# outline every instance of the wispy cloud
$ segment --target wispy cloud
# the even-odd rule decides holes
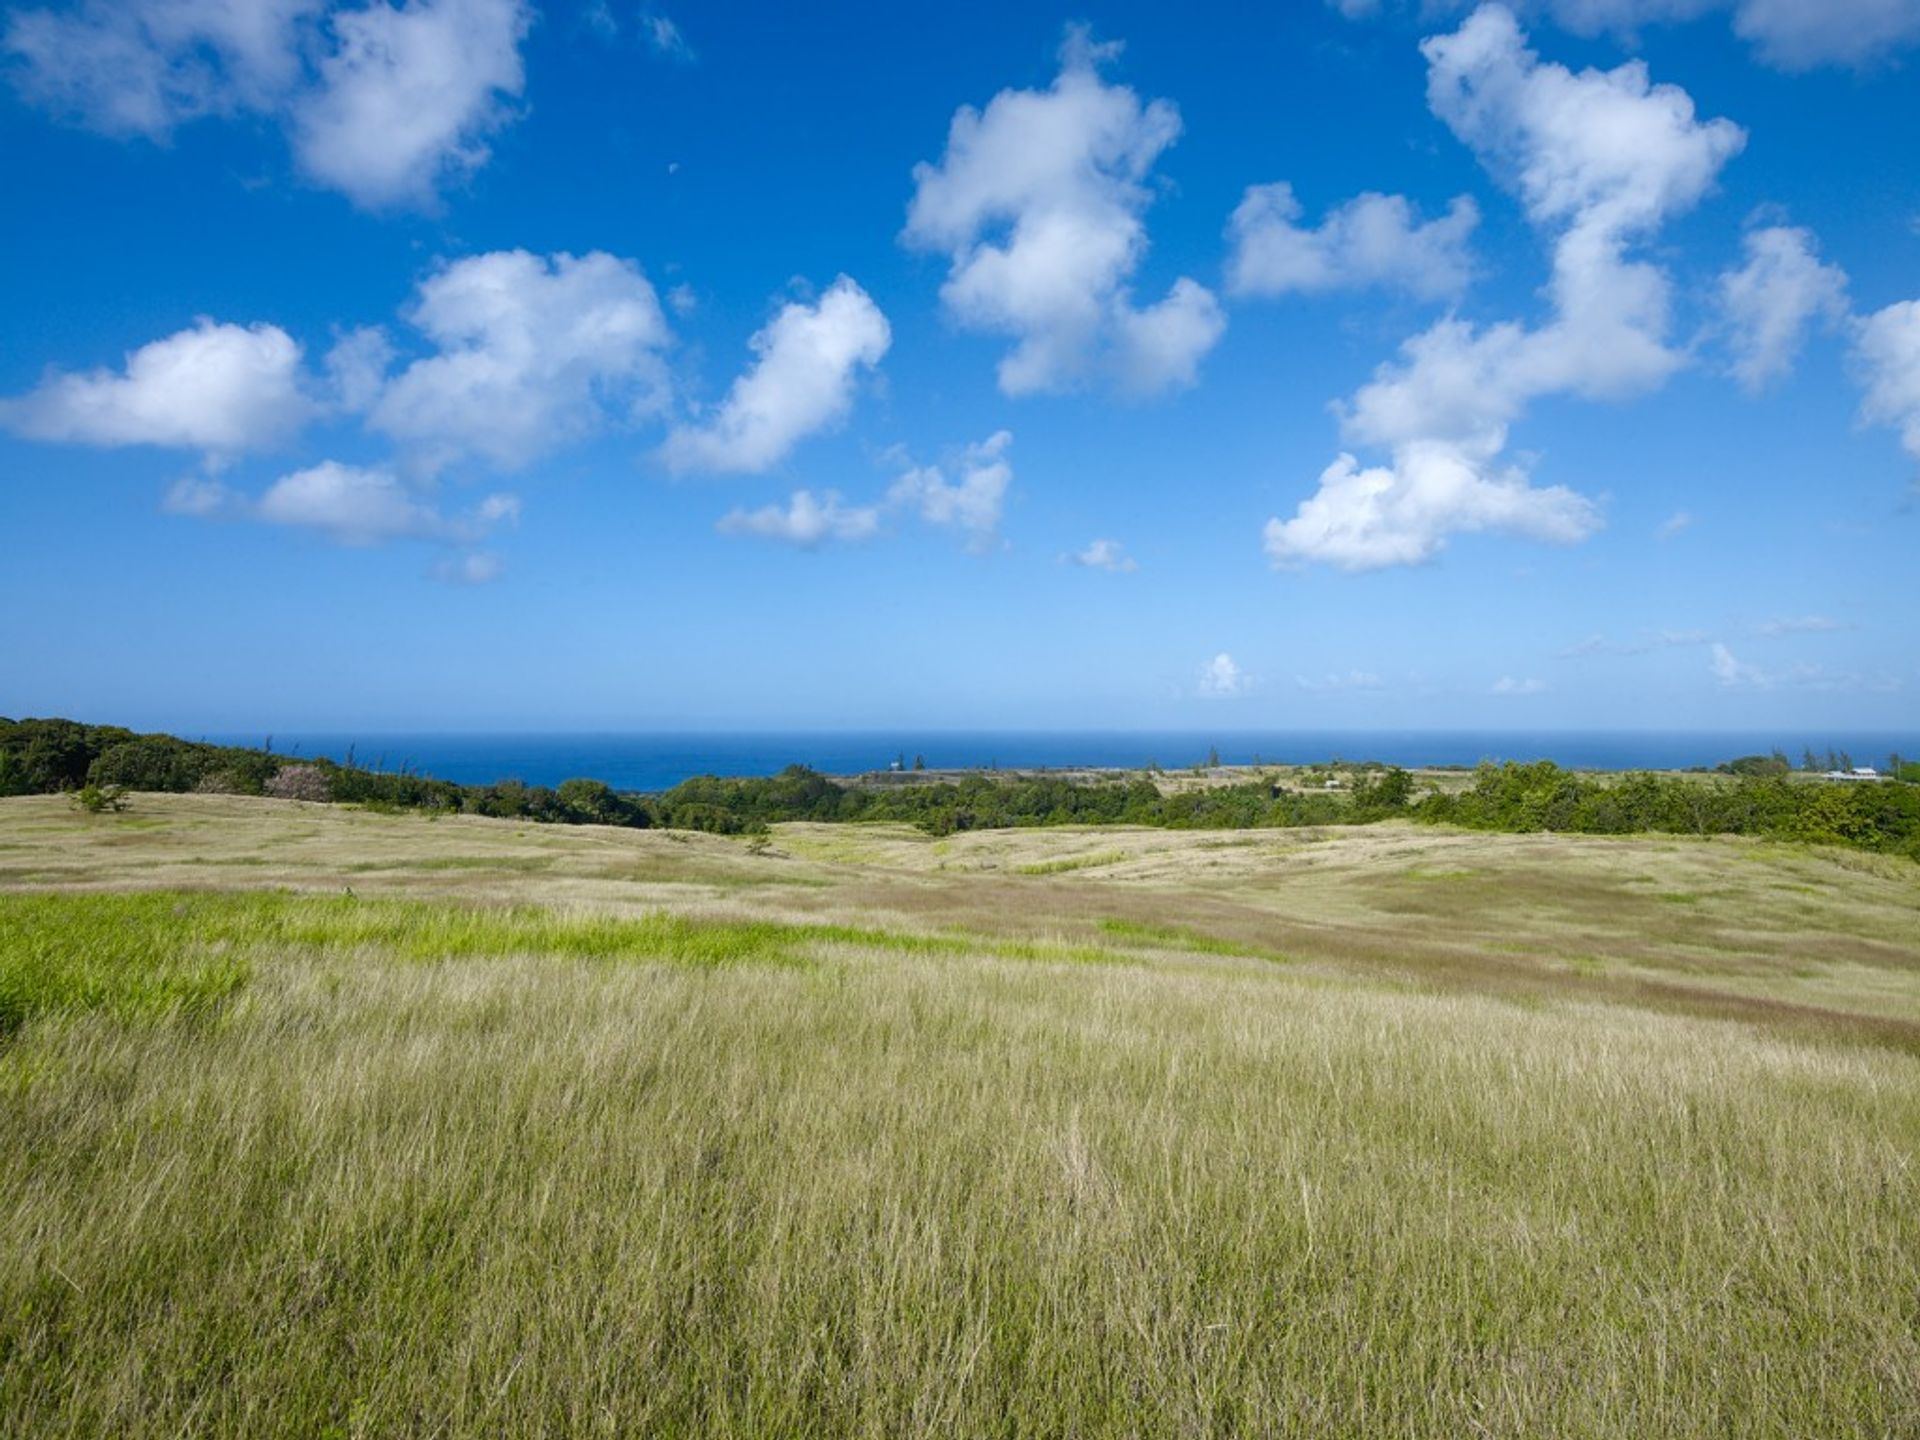
[[[1517,678],[1510,676],[1503,676],[1490,687],[1490,693],[1497,696],[1516,697],[1538,695],[1546,692],[1551,688],[1547,683],[1536,678]]]
[[[1319,678],[1296,676],[1296,683],[1300,689],[1313,694],[1327,694],[1347,692],[1378,692],[1384,688],[1384,682],[1380,676],[1371,672],[1356,669],[1341,673],[1331,673]]]
[[[1835,632],[1845,630],[1851,627],[1828,617],[1820,615],[1808,615],[1799,617],[1786,617],[1767,620],[1755,626],[1756,633],[1767,636],[1777,636]]]
[[[1630,640],[1617,640],[1602,634],[1595,634],[1557,652],[1557,658],[1574,658],[1596,655],[1640,655],[1663,649],[1701,645],[1707,643],[1710,637],[1707,631],[1691,629],[1664,629],[1643,632],[1639,638]]]
[[[1906,687],[1898,676],[1883,672],[1865,673],[1803,663],[1776,670],[1769,670],[1741,660],[1724,643],[1716,642],[1711,647],[1709,673],[1724,690],[1768,690],[1782,688],[1832,692],[1898,693]]]
[[[692,63],[699,57],[675,21],[663,13],[656,11],[642,12],[639,20],[640,32],[647,47],[660,56],[682,63]]]
[[[1673,514],[1656,527],[1654,534],[1655,539],[1662,542],[1669,541],[1695,524],[1695,518],[1689,511],[1681,510]]]

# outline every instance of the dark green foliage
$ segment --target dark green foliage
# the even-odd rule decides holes
[[[1791,764],[1782,752],[1775,750],[1772,754],[1743,756],[1716,766],[1718,773],[1752,777],[1782,776],[1792,772]]]
[[[563,781],[555,792],[555,799],[564,819],[572,822],[645,828],[650,821],[645,805],[635,798],[620,795],[602,781],[577,778]]]
[[[70,798],[75,808],[89,814],[118,813],[127,807],[124,787],[117,785],[101,786],[90,782],[70,794]]]
[[[1288,790],[1264,778],[1164,794],[1146,777],[1081,781],[1054,776],[981,773],[929,783],[843,784],[800,765],[760,778],[694,777],[658,795],[623,794],[594,779],[570,779],[555,789],[511,780],[480,787],[320,760],[294,762],[262,750],[215,746],[65,720],[0,721],[0,795],[72,791],[90,783],[99,790],[221,790],[353,803],[380,810],[453,811],[540,823],[655,826],[754,836],[784,821],[909,823],[933,835],[1008,827],[1123,824],[1198,829],[1246,829],[1365,823],[1401,816],[1486,830],[1749,835],[1866,847],[1920,857],[1920,785],[1898,783],[1828,783],[1792,775],[1785,755],[1740,757],[1696,778],[1640,773],[1604,778],[1574,774],[1549,762],[1481,766],[1467,791],[1416,798],[1414,778],[1398,767],[1337,761],[1302,774],[1305,790]],[[1920,765],[1901,763],[1900,778],[1920,782]]]
[[[134,736],[124,729],[85,726],[68,720],[30,720],[0,722],[0,794],[53,793],[77,788],[85,783],[92,760],[108,745]]]
[[[1416,818],[1486,830],[1621,834],[1647,831],[1697,835],[1734,834],[1823,843],[1843,843],[1920,857],[1920,791],[1900,784],[1795,782],[1779,774],[1700,780],[1640,773],[1612,781],[1581,777],[1547,762],[1480,766],[1473,788],[1455,795],[1433,794],[1409,812]]]
[[[338,802],[402,808],[457,811],[461,809],[467,788],[452,782],[432,779],[407,772],[383,772],[337,765],[323,758],[314,764],[326,775],[332,800]]]

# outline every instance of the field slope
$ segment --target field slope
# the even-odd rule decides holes
[[[1238,834],[1062,829],[930,837],[886,826],[782,826],[762,841],[406,815],[216,796],[138,796],[127,815],[81,817],[54,797],[0,801],[0,1434],[911,1435],[1883,1436],[1920,1433],[1920,866],[1876,856],[1735,842],[1488,835],[1399,826]]]

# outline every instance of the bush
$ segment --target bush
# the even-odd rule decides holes
[[[263,790],[266,795],[277,798],[316,802],[326,802],[334,798],[327,774],[319,767],[308,763],[283,766],[265,782]]]
[[[77,809],[89,814],[97,814],[122,811],[127,808],[125,787],[114,785],[100,786],[90,782],[70,794],[70,803]]]

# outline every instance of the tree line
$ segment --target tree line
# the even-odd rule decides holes
[[[1388,817],[1511,832],[1730,834],[1852,845],[1920,857],[1920,788],[1900,765],[1909,783],[1841,784],[1798,779],[1773,757],[1746,757],[1700,777],[1642,773],[1600,777],[1573,773],[1551,763],[1482,765],[1464,790],[1421,787],[1405,769],[1374,764],[1338,766],[1342,789],[1300,791],[1260,778],[1165,793],[1146,776],[1091,780],[995,773],[892,786],[848,784],[798,765],[766,778],[695,777],[657,794],[618,792],[599,780],[577,778],[549,788],[511,780],[468,786],[413,773],[274,754],[271,749],[222,746],[63,720],[0,720],[0,795],[121,790],[244,794],[555,823],[691,829],[726,834],[756,834],[782,821],[909,823],[931,834],[1027,826],[1117,824],[1221,830],[1371,823]]]

